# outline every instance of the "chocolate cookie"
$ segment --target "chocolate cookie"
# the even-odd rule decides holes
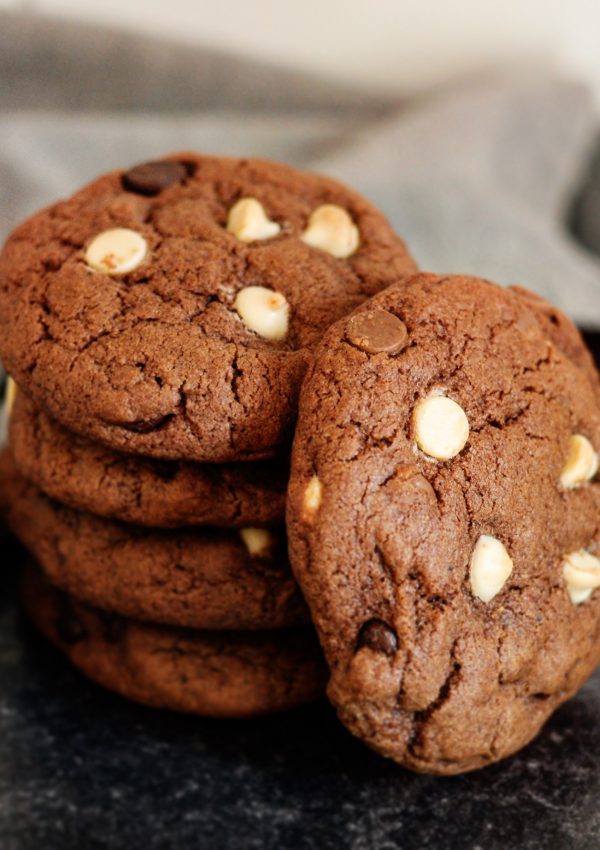
[[[290,709],[319,698],[323,690],[325,671],[317,641],[310,629],[291,629],[273,633],[203,632],[139,623],[95,610],[52,587],[38,570],[30,567],[24,572],[23,593],[26,610],[38,629],[65,654],[74,665],[95,682],[128,698],[154,707],[214,717],[248,717]]]
[[[384,217],[363,198],[334,181],[271,162],[181,154],[125,172],[118,170],[96,180],[73,197],[38,213],[14,231],[0,257],[0,358],[13,378],[40,406],[69,429],[123,451],[165,458],[217,462],[268,458],[291,439],[299,388],[311,350],[328,325],[415,266],[400,238],[394,234]]]
[[[384,755],[416,770],[450,775],[486,765],[526,745],[557,706],[573,695],[600,659],[600,537],[600,486],[595,480],[600,444],[600,410],[594,379],[557,346],[521,296],[475,278],[417,275],[383,292],[326,332],[302,390],[288,497],[288,527],[291,563],[308,603],[331,670],[329,695],[347,727]]]
[[[257,528],[247,528],[230,532],[205,529],[155,532],[92,516],[63,506],[50,500],[17,473],[8,454],[4,453],[1,462],[1,477],[10,482],[11,500],[7,515],[10,528],[32,554],[53,583],[80,599],[98,607],[136,619],[202,629],[268,629],[308,622],[306,609],[288,565],[284,533]]]
[[[16,398],[10,422],[10,445],[15,462],[21,473],[49,496],[77,509],[131,523],[158,528],[192,525],[208,525],[226,527],[260,526],[283,522],[289,461],[279,460],[238,464],[199,464],[191,462],[163,461],[125,455],[69,432],[38,409],[22,392]]]
[[[546,336],[574,363],[584,370],[592,383],[600,390],[600,377],[593,358],[584,341],[579,331],[567,316],[540,295],[518,285],[513,285],[508,289],[524,301],[536,318]]]

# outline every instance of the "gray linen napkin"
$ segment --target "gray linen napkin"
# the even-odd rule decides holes
[[[109,168],[130,164],[173,150],[191,148],[217,153],[266,156],[330,172],[355,186],[380,205],[407,240],[422,267],[435,271],[476,273],[506,283],[519,282],[545,295],[586,327],[600,326],[600,261],[576,242],[566,227],[568,208],[595,139],[596,117],[589,94],[579,85],[539,71],[511,72],[464,83],[412,103],[380,98],[317,78],[207,50],[194,50],[158,40],[25,15],[0,13],[0,237],[4,237],[21,218]],[[588,217],[599,214],[592,204]]]

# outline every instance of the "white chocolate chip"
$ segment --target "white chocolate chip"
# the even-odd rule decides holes
[[[576,606],[588,600],[592,593],[592,588],[584,589],[578,589],[567,586],[567,591],[570,599],[572,603]]]
[[[301,236],[301,240],[306,244],[330,254],[337,258],[347,258],[356,251],[360,243],[359,231],[346,210],[336,205],[330,204],[325,204],[314,210],[310,216],[307,227]]]
[[[89,244],[85,253],[85,260],[86,264],[97,271],[112,275],[128,273],[132,271],[142,263],[147,254],[147,242],[138,232],[125,228],[116,228],[104,231],[95,237]]]
[[[467,417],[462,408],[454,401],[446,396],[429,396],[429,397],[420,401],[416,406],[413,413],[413,427],[415,440],[419,448],[427,455],[440,460],[448,460],[454,457],[462,450],[466,443],[469,435],[469,425]]]
[[[267,530],[263,528],[249,527],[240,529],[239,533],[251,557],[259,557],[267,554],[274,544],[274,539],[272,534]]]
[[[282,339],[286,336],[288,328],[289,308],[288,302],[282,294],[261,286],[249,286],[239,291],[234,302],[235,308],[246,327],[267,339],[276,340]]]
[[[322,496],[322,484],[317,475],[313,475],[305,489],[303,497],[303,513],[305,519],[311,519],[320,507]]]
[[[470,581],[472,593],[486,604],[500,592],[513,569],[513,562],[507,550],[499,540],[489,535],[481,535],[474,548],[470,563]]]
[[[600,559],[585,550],[581,549],[564,555],[562,564],[564,577],[572,604],[577,605],[587,600],[595,588],[600,587]]]
[[[563,574],[565,579],[569,585],[578,589],[583,589],[594,588],[600,586],[600,560],[585,549],[580,549],[563,556]]]
[[[567,459],[560,476],[560,484],[566,489],[572,489],[580,486],[591,480],[595,475],[598,469],[598,457],[590,441],[584,436],[580,434],[575,434],[570,437]]]
[[[253,198],[245,198],[238,201],[229,211],[227,225],[227,230],[234,235],[241,241],[246,242],[268,239],[278,235],[281,229],[279,224],[269,219],[261,203]]]
[[[9,376],[7,377],[4,395],[4,412],[7,419],[10,417],[14,403],[18,390],[18,386],[14,380]]]

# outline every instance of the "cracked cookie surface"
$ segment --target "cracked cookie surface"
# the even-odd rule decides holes
[[[7,524],[34,557],[50,580],[65,591],[97,607],[137,619],[201,629],[265,629],[286,627],[309,622],[306,608],[288,564],[284,532],[280,530],[253,529],[249,539],[245,530],[187,529],[152,531],[97,517],[68,508],[50,500],[19,475],[8,452],[4,452],[0,460],[1,477],[6,483],[11,502],[6,506]]]
[[[565,317],[551,322],[545,301],[532,306],[529,297],[475,278],[420,275],[389,288],[327,331],[302,389],[288,496],[288,533],[292,566],[306,598],[330,668],[329,696],[347,727],[380,752],[417,771],[452,774],[484,766],[525,746],[559,704],[572,696],[600,660],[600,593],[592,590],[600,581],[600,493],[593,453],[600,449],[600,415],[596,374],[578,333]]]
[[[95,610],[51,586],[36,567],[28,566],[24,573],[23,598],[28,614],[42,634],[59,648],[78,669],[95,682],[128,698],[154,707],[214,717],[248,717],[290,709],[319,698],[323,691],[325,671],[317,640],[310,629],[293,629],[276,632],[205,632],[139,623]]]
[[[9,438],[12,453],[19,471],[50,497],[76,509],[134,524],[158,528],[204,525],[223,527],[261,526],[283,522],[289,461],[280,459],[240,464],[202,464],[191,462],[150,459],[124,454],[69,432],[41,411],[22,392],[17,394],[10,419]]]
[[[415,266],[400,238],[396,236],[382,215],[362,197],[334,181],[267,161],[208,157],[185,153],[128,172],[116,171],[99,178],[70,198],[39,212],[12,232],[0,257],[0,356],[7,370],[36,403],[69,429],[127,452],[165,458],[217,462],[268,458],[291,440],[300,383],[314,346],[329,325]]]

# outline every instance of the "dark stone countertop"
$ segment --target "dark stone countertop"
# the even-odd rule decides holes
[[[273,718],[251,721],[212,721],[166,714],[128,703],[86,681],[32,632],[19,613],[16,590],[19,556],[6,537],[0,581],[0,850],[99,850],[103,848],[202,850],[408,850],[512,850],[596,850],[600,845],[600,670],[577,696],[554,715],[535,742],[513,758],[473,774],[443,779],[412,774],[373,754],[345,731],[326,702]],[[600,337],[589,337],[597,350]]]

